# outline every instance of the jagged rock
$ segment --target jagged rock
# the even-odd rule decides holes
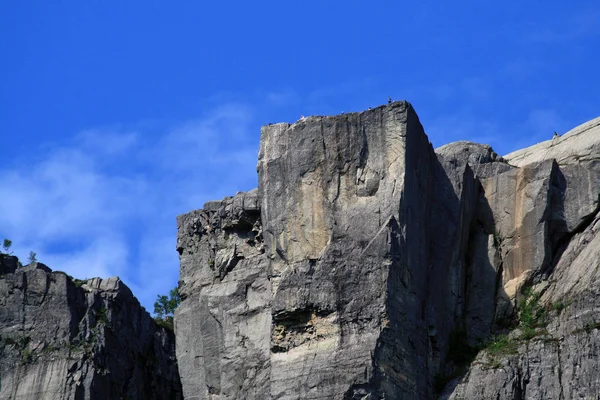
[[[253,219],[242,226],[224,227],[247,211],[231,206],[235,203],[245,204],[246,194],[207,204],[204,209],[179,217],[178,249],[181,255],[181,290],[185,297],[175,319],[182,379],[186,397],[211,398],[349,398],[376,397],[401,398],[410,393],[426,398],[431,391],[431,379],[442,363],[449,344],[444,339],[453,329],[457,304],[462,298],[462,270],[451,268],[451,263],[464,263],[465,251],[455,251],[453,245],[462,243],[469,230],[471,209],[477,201],[477,188],[471,169],[465,166],[457,176],[464,177],[471,204],[465,208],[433,151],[411,106],[404,101],[364,112],[333,117],[310,117],[293,124],[276,124],[262,129],[258,169],[259,173],[260,215],[251,201]],[[434,197],[442,196],[449,204],[437,208]],[[435,239],[440,249],[430,244],[442,229],[448,233]],[[437,295],[439,290],[453,297],[453,302]],[[264,245],[249,244],[262,242],[254,238],[262,231]],[[232,267],[227,267],[234,256],[240,260]],[[250,295],[254,287],[260,288],[260,295]],[[430,274],[439,274],[441,280],[430,280]],[[441,222],[449,216],[455,224]]]
[[[513,168],[504,158],[495,153],[491,146],[467,141],[458,141],[439,147],[435,151],[440,158],[453,165],[463,164],[468,164],[473,170],[474,175],[479,178],[485,178],[490,176],[494,176]],[[447,173],[452,170],[446,168]]]
[[[433,151],[410,103],[397,102],[363,112],[330,117],[307,117],[293,124],[272,124],[262,129],[258,166],[259,188],[208,204],[202,209],[178,217],[178,250],[180,255],[182,304],[176,313],[177,353],[186,399],[314,399],[513,398],[572,398],[592,395],[600,386],[593,378],[600,367],[595,355],[600,317],[595,306],[600,254],[597,239],[600,187],[594,133],[598,125],[593,121],[546,145],[500,158],[490,146],[467,142],[452,143]],[[524,326],[519,312],[533,305],[547,314],[544,326]],[[512,350],[505,354],[478,350],[497,334],[506,334]],[[530,299],[529,288],[533,285],[536,294]]]
[[[223,201],[207,203],[204,209],[178,217],[178,249],[181,261],[180,291],[183,301],[176,311],[175,328],[177,338],[177,355],[185,399],[232,398],[269,399],[269,380],[271,316],[269,307],[271,288],[262,238],[262,228],[256,190],[246,193],[240,193]]]
[[[97,278],[87,281],[74,280],[61,272],[53,272],[45,265],[37,262],[18,269],[16,257],[2,255],[0,259],[0,360],[0,399],[93,399],[181,399],[181,389],[174,357],[174,334],[158,327],[129,290],[118,278],[102,279]]]
[[[19,266],[18,258],[14,256],[12,256],[5,254],[0,254],[0,275],[8,274],[10,273],[14,273],[17,269]]]
[[[600,368],[597,356],[600,345],[599,279],[600,273],[600,220],[598,198],[600,194],[600,183],[598,179],[599,161],[595,161],[600,149],[595,143],[599,118],[573,130],[559,139],[560,152],[540,144],[505,157],[512,163],[516,160],[524,172],[530,169],[538,170],[542,166],[552,162],[549,185],[543,184],[539,193],[546,198],[540,205],[544,212],[533,219],[547,226],[543,229],[537,229],[539,235],[545,236],[544,245],[521,245],[526,252],[539,254],[548,260],[545,274],[533,288],[540,294],[540,307],[544,308],[547,315],[544,327],[536,329],[534,337],[523,339],[521,334],[511,335],[518,348],[515,354],[490,354],[488,350],[481,352],[464,377],[449,383],[442,398],[463,399],[518,399],[564,399],[597,398],[600,388],[597,378]],[[536,162],[547,156],[540,156],[540,149],[556,155],[569,154],[554,161]],[[529,202],[537,197],[529,195]]]

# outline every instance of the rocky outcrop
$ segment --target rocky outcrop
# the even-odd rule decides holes
[[[600,386],[593,378],[600,365],[594,356],[597,346],[596,289],[598,250],[597,238],[600,185],[594,120],[543,146],[501,157],[489,146],[468,142],[457,142],[433,150],[410,103],[396,102],[367,111],[331,117],[310,117],[291,124],[273,124],[262,129],[258,165],[259,189],[206,204],[204,208],[178,217],[178,250],[181,262],[180,290],[183,301],[175,316],[178,356],[185,399],[262,399],[569,398],[592,395]]]
[[[435,156],[413,109],[408,103],[400,102],[362,113],[336,117],[313,117],[292,125],[275,125],[262,130],[258,166],[263,232],[272,286],[271,310],[273,321],[271,348],[270,394],[272,398],[350,398],[381,395],[396,399],[404,393],[427,394],[427,376],[439,360],[431,360],[427,353],[430,345],[427,320],[439,318],[434,306],[422,308],[428,295],[429,225],[425,222],[431,210]],[[451,329],[445,325],[437,329]]]
[[[249,398],[264,399],[269,398],[269,385],[271,317],[270,307],[271,291],[267,259],[264,253],[258,196],[256,190],[217,202],[206,203],[205,209],[178,217],[179,234],[177,248],[180,254],[181,264],[180,293],[183,301],[176,312],[175,327],[177,338],[177,356],[185,399],[208,399],[218,395],[230,398]]]
[[[24,399],[181,399],[181,390],[174,353],[174,334],[157,326],[126,286],[118,278],[102,279],[96,278],[85,281],[76,280],[61,272],[54,272],[39,262],[20,268],[16,257],[0,254],[0,399],[13,400]]]
[[[542,173],[549,178],[536,181],[540,188],[535,192],[525,191],[520,214],[521,228],[508,236],[509,241],[501,244],[504,254],[521,252],[517,260],[527,261],[528,268],[513,268],[511,273],[502,277],[505,286],[511,287],[514,297],[521,297],[520,303],[513,299],[512,306],[518,308],[515,319],[516,327],[507,336],[484,348],[476,357],[466,375],[448,384],[444,398],[463,399],[596,399],[600,392],[600,384],[597,378],[600,367],[598,356],[600,319],[599,309],[600,227],[599,202],[600,196],[598,127],[600,118],[576,128],[559,138],[507,155],[506,160],[520,166],[515,172],[529,175]],[[524,284],[533,284],[530,296],[517,289]],[[502,210],[497,208],[496,221],[501,219]],[[514,265],[515,257],[508,257],[504,259]],[[521,238],[521,243],[515,243],[514,238]],[[517,191],[524,186],[516,183]],[[554,157],[546,161],[545,156]]]
[[[585,167],[595,168],[600,160],[598,150],[600,143],[600,116],[579,126],[562,135],[527,148],[510,153],[506,157],[511,164],[519,167],[541,161],[554,159],[560,165],[581,165]]]
[[[445,338],[455,329],[456,315],[463,315],[467,238],[478,197],[475,177],[466,162],[456,166],[455,182],[448,178],[427,139],[412,107],[403,101],[365,112],[334,117],[311,117],[293,124],[276,124],[262,129],[259,165],[259,189],[205,205],[204,209],[179,217],[178,249],[181,256],[181,290],[183,301],[175,316],[178,352],[185,398],[340,398],[430,396],[432,377],[438,374],[449,346]]]

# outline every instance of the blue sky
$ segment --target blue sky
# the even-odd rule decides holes
[[[301,115],[328,115],[361,110],[387,102],[387,96],[411,101],[435,147],[458,139],[489,143],[501,154],[550,138],[553,131],[563,132],[600,115],[600,5],[595,1],[507,1],[500,3],[477,1],[302,1],[220,2],[173,0],[1,0],[0,5],[0,129],[3,149],[0,158],[0,236],[13,239],[15,253],[25,260],[30,249],[37,252],[39,261],[80,278],[119,275],[150,311],[158,293],[167,293],[178,280],[178,259],[175,251],[176,215],[201,207],[204,202],[257,186],[255,169],[261,124],[295,120]]]

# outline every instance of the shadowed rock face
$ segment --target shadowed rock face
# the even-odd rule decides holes
[[[179,363],[186,398],[357,398],[367,396],[401,398],[409,394],[427,396],[431,391],[430,377],[438,373],[448,346],[442,338],[454,330],[455,314],[462,314],[465,248],[454,249],[468,233],[473,209],[477,201],[477,187],[470,168],[461,164],[455,188],[434,153],[411,106],[404,101],[360,113],[331,117],[311,117],[294,124],[278,124],[263,128],[258,166],[259,189],[205,205],[204,209],[180,216],[178,247],[182,259],[181,289],[184,299],[176,315]],[[439,195],[448,200],[442,205],[434,200]],[[440,281],[431,282],[431,273],[441,276]],[[452,218],[454,224],[442,224],[444,218]],[[434,294],[441,290],[450,300]],[[449,268],[449,261],[462,267]],[[461,205],[461,195],[469,205]]]
[[[451,143],[434,152],[410,103],[397,102],[363,112],[332,117],[310,117],[292,124],[274,124],[262,129],[258,165],[259,189],[206,204],[204,208],[178,217],[178,247],[181,263],[180,290],[184,299],[176,314],[177,353],[185,399],[402,399],[446,397],[463,398],[519,398],[528,390],[536,398],[560,397],[555,389],[577,379],[575,368],[544,390],[522,377],[539,374],[563,356],[559,347],[544,347],[538,336],[523,341],[513,332],[519,355],[504,361],[512,369],[504,375],[495,369],[490,372],[476,363],[488,354],[481,350],[470,369],[465,369],[476,355],[459,357],[456,353],[482,346],[492,334],[502,333],[518,324],[519,303],[527,286],[535,285],[541,305],[572,297],[579,313],[569,316],[583,326],[575,335],[588,334],[579,314],[592,311],[593,301],[585,301],[590,270],[572,265],[590,263],[598,256],[594,240],[600,190],[593,145],[586,146],[585,164],[572,157],[559,162],[542,158],[526,164],[524,155],[512,166],[510,157],[499,157],[489,146],[468,142]],[[565,308],[546,328],[554,346],[566,334]],[[582,361],[598,345],[590,335],[586,347],[569,350]],[[527,352],[536,347],[543,364],[536,370]],[[570,397],[588,392],[571,390]],[[591,379],[585,383],[600,389]],[[587,360],[590,368],[599,362]]]
[[[519,167],[507,176],[500,175],[483,183],[488,197],[501,200],[494,213],[495,221],[502,221],[502,214],[511,215],[512,222],[499,222],[507,236],[500,245],[504,263],[510,266],[510,272],[503,274],[503,283],[507,292],[512,293],[511,306],[516,307],[523,292],[518,289],[525,283],[533,283],[533,291],[539,295],[539,308],[544,308],[545,314],[531,339],[525,341],[520,327],[510,333],[514,347],[511,351],[495,352],[483,351],[478,354],[466,375],[453,381],[448,385],[442,398],[463,399],[565,399],[598,398],[600,387],[597,377],[600,372],[600,361],[597,356],[600,343],[599,285],[600,267],[600,217],[599,213],[600,179],[600,147],[598,128],[600,119],[596,119],[575,128],[561,137],[510,154],[505,158]],[[514,182],[498,189],[506,179]],[[518,214],[506,211],[518,209]]]
[[[145,399],[181,399],[181,389],[174,354],[174,334],[158,327],[124,284],[117,278],[77,281],[60,272],[53,272],[43,264],[37,263],[17,268],[17,258],[0,254],[0,399]]]

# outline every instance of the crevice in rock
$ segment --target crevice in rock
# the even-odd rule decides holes
[[[500,260],[496,276],[496,280],[494,294],[494,299],[493,320],[493,324],[496,325],[499,323],[503,323],[505,321],[497,321],[497,314],[498,300],[503,291],[503,271],[504,269],[502,260]]]
[[[552,260],[549,268],[545,272],[546,275],[550,275],[560,260],[564,252],[573,238],[578,234],[583,233],[593,222],[600,212],[600,196],[599,194],[595,209],[589,214],[581,219],[580,223],[570,232],[565,233],[555,244],[552,249]]]
[[[371,399],[375,399],[379,398],[376,390],[371,383],[367,384],[354,384],[348,389],[344,395],[343,400],[356,400]]]
[[[39,303],[40,305],[43,304],[46,299],[47,296],[50,288],[50,284],[54,281],[52,275],[48,276],[47,276],[45,280],[45,289],[42,298]]]
[[[305,343],[326,338],[339,333],[339,327],[337,321],[337,313],[330,311],[320,310],[315,307],[310,306],[302,309],[290,311],[284,311],[273,315],[273,325],[271,351],[274,353],[286,352]]]
[[[558,383],[560,387],[559,397],[558,400],[561,400],[565,398],[564,396],[564,392],[562,380],[563,371],[562,370],[561,349],[561,345],[560,343],[556,343],[557,355],[557,359],[558,363],[557,367],[558,379]]]

